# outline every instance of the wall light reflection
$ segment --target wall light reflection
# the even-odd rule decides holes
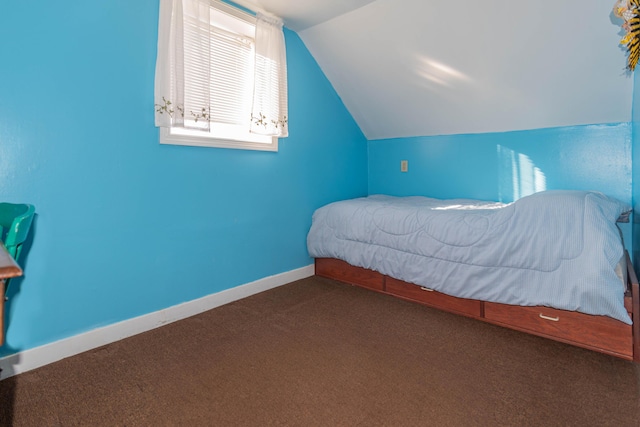
[[[546,190],[546,177],[543,171],[535,165],[531,159],[526,155],[515,151],[504,146],[498,145],[497,150],[499,169],[498,173],[499,185],[499,200],[502,202],[511,202],[535,193]]]

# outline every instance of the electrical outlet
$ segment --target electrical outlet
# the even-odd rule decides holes
[[[401,160],[401,172],[408,172],[408,161],[406,160]]]

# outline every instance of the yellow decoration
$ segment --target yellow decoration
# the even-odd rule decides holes
[[[621,40],[619,44],[626,45],[629,54],[628,59],[627,67],[630,71],[634,71],[640,57],[640,0],[618,0],[614,6],[613,11],[614,15],[620,18],[624,21],[622,28],[626,31],[626,35]]]

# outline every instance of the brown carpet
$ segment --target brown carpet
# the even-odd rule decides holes
[[[0,424],[22,426],[263,426],[267,425],[328,426],[640,426],[640,367],[630,362],[475,321],[330,280],[314,277],[286,285],[0,382]]]

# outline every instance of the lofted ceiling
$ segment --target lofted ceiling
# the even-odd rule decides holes
[[[632,78],[625,70],[626,55],[618,43],[621,37],[620,25],[611,14],[614,0],[540,0],[536,1],[474,0],[249,0],[255,5],[282,17],[287,27],[297,32],[326,75],[368,139],[493,132],[591,124],[627,122],[631,120]]]

